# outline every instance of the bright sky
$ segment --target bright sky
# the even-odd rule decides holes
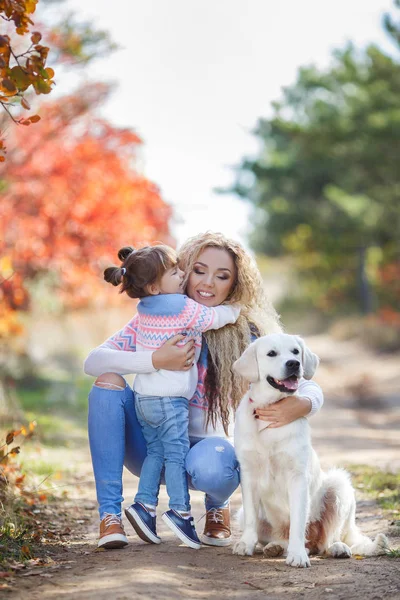
[[[94,79],[117,82],[120,86],[103,111],[103,115],[118,125],[134,127],[144,140],[143,162],[145,174],[160,186],[164,199],[174,206],[176,218],[172,227],[179,244],[189,236],[208,229],[219,231],[243,241],[250,226],[248,205],[234,197],[215,194],[212,188],[229,186],[233,179],[231,166],[238,164],[244,155],[253,155],[257,150],[257,144],[250,132],[259,117],[269,115],[271,101],[279,99],[282,86],[293,83],[298,67],[312,63],[327,65],[332,49],[352,40],[359,46],[373,40],[389,47],[380,26],[382,13],[391,9],[391,0],[274,0],[92,0],[71,0],[68,5],[74,7],[79,18],[93,18],[97,27],[108,30],[121,49],[109,59],[99,61],[91,67],[90,76]]]

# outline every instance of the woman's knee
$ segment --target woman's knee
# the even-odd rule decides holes
[[[95,380],[94,385],[99,387],[112,388],[114,387],[118,389],[124,389],[126,385],[125,379],[121,376],[115,373],[106,373],[101,375]]]
[[[191,478],[194,485],[200,489],[205,489],[223,486],[226,481],[235,482],[238,486],[239,480],[238,463],[233,446],[226,440],[222,438],[207,438],[195,445],[189,452],[186,459],[186,469]]]

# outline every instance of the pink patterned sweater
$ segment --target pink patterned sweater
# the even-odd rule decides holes
[[[138,312],[129,325],[109,340],[116,348],[139,352],[144,351],[154,351],[161,347],[167,340],[177,334],[185,333],[188,340],[193,338],[195,345],[195,363],[189,371],[169,371],[161,369],[154,372],[137,374],[134,383],[134,388],[139,394],[154,396],[176,396],[184,397],[189,400],[194,396],[198,383],[198,370],[197,363],[200,356],[202,341],[202,333],[211,329],[218,329],[230,323],[235,323],[241,310],[233,305],[219,306],[214,308],[203,306],[182,294],[164,294],[142,298],[137,307]]]

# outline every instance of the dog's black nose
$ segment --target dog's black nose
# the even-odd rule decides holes
[[[290,360],[286,362],[286,367],[289,369],[293,370],[293,371],[298,369],[300,365],[300,362],[296,360]]]

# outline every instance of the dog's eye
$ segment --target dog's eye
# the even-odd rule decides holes
[[[299,353],[299,351],[296,347],[292,352],[293,354],[298,355]]]
[[[276,357],[277,355],[276,351],[271,350],[267,355],[267,356],[272,357]]]

